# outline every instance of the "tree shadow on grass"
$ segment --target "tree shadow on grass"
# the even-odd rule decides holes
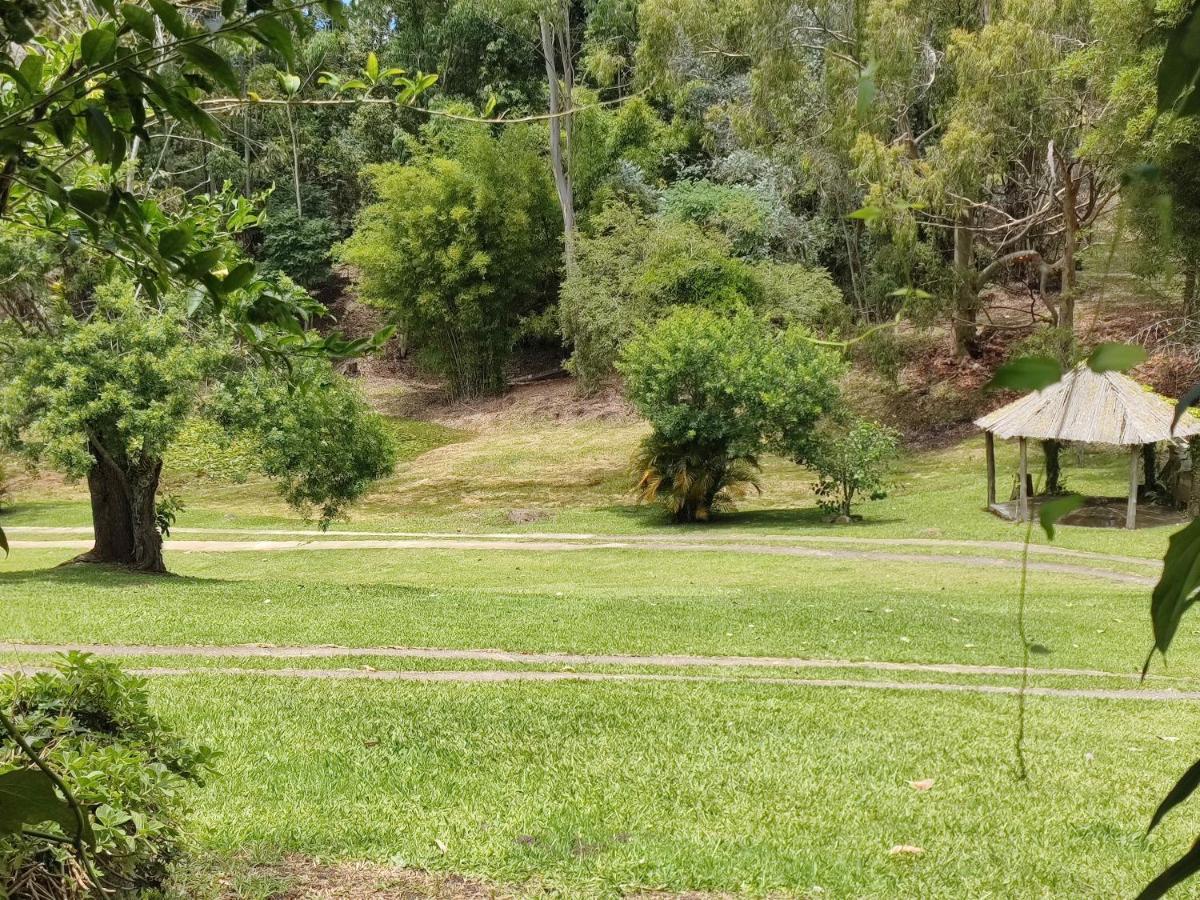
[[[831,533],[844,533],[849,536],[858,530],[904,522],[900,517],[866,517],[849,524],[838,525],[828,521],[828,513],[816,507],[737,510],[720,513],[707,523],[678,524],[659,507],[647,505],[636,506],[622,505],[598,508],[603,512],[628,523],[636,529],[659,530],[666,528],[678,529],[681,534],[712,532],[734,529],[749,530],[772,530],[782,528],[818,528]]]
[[[135,572],[122,567],[99,564],[81,564],[68,562],[51,567],[0,573],[0,586],[51,583],[72,587],[126,588],[135,586],[228,584],[235,580],[202,577],[170,573],[160,574]]]

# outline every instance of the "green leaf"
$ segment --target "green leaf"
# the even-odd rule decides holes
[[[123,3],[121,7],[121,14],[127,26],[148,41],[154,41],[156,37],[156,30],[153,15],[143,7],[132,3]]]
[[[879,219],[884,215],[884,211],[881,207],[875,206],[865,206],[848,214],[846,218],[871,222]]]
[[[158,251],[165,258],[174,258],[185,249],[191,239],[191,230],[182,226],[165,229],[160,235],[158,241]]]
[[[1198,839],[1186,853],[1172,864],[1158,876],[1137,896],[1136,900],[1156,900],[1166,895],[1168,891],[1200,870],[1200,839]]]
[[[1171,789],[1155,812],[1147,829],[1147,833],[1153,831],[1167,813],[1173,808],[1188,798],[1200,784],[1200,760],[1197,760],[1184,774]]]
[[[1003,365],[984,389],[1006,389],[1022,391],[1040,390],[1059,381],[1062,377],[1062,369],[1058,361],[1048,357],[1032,356],[1021,357]]]
[[[1039,513],[1040,523],[1047,535],[1048,539],[1053,540],[1055,536],[1055,525],[1058,521],[1083,505],[1085,498],[1076,494],[1070,494],[1044,502],[1041,507]]]
[[[288,29],[273,16],[268,14],[254,19],[251,34],[261,43],[281,57],[284,62],[290,65],[294,58],[294,49],[291,35]]]
[[[88,188],[74,188],[68,191],[69,201],[73,207],[88,215],[94,215],[104,209],[108,205],[109,195],[106,191]]]
[[[293,97],[300,89],[301,85],[301,81],[299,77],[293,74],[285,74],[281,73],[278,77],[280,85],[286,94]]]
[[[1136,345],[1110,342],[1098,345],[1092,352],[1088,358],[1088,366],[1093,372],[1100,373],[1111,371],[1127,371],[1144,362],[1148,355],[1145,349]]]
[[[111,62],[117,45],[116,35],[109,28],[95,28],[86,32],[80,40],[80,52],[85,63],[90,66],[100,66]]]
[[[1200,399],[1200,384],[1196,384],[1182,397],[1178,401],[1176,405],[1172,422],[1172,431],[1187,410],[1196,404]]]
[[[379,62],[377,56],[374,52],[369,52],[366,59],[365,73],[368,79],[372,82],[378,81],[380,70]]]
[[[21,62],[19,69],[20,75],[27,83],[31,91],[36,91],[41,84],[45,66],[45,57],[40,54],[30,52]]]
[[[56,137],[62,146],[69,149],[73,141],[75,133],[75,118],[67,108],[61,107],[50,116],[50,124]]]
[[[223,18],[228,19],[233,16],[237,9],[237,0],[222,0],[221,7],[221,13]]]
[[[79,821],[67,801],[59,796],[51,779],[38,768],[13,769],[0,775],[0,833],[11,834],[19,833],[23,828],[47,822],[53,822],[59,825],[67,835],[80,836],[91,844],[93,838],[90,828],[85,820],[83,833],[80,835]]]
[[[241,82],[228,61],[210,48],[199,44],[186,44],[179,47],[183,56],[197,68],[209,75],[231,91],[238,92]]]
[[[1200,71],[1200,6],[1193,4],[1188,13],[1169,33],[1157,74],[1157,106],[1160,113],[1173,109],[1182,112],[1182,104],[1187,103],[1194,94]]]
[[[190,32],[186,23],[174,5],[166,0],[149,0],[150,5],[164,26],[171,35],[178,39],[186,38]]]
[[[246,261],[235,267],[223,280],[221,289],[225,292],[231,292],[244,287],[252,281],[257,272],[257,268],[253,262]]]
[[[97,160],[102,163],[107,163],[111,161],[114,141],[114,130],[111,123],[99,106],[89,105],[85,114],[86,139]]]
[[[1151,615],[1154,638],[1154,649],[1165,654],[1171,643],[1183,615],[1196,599],[1195,594],[1200,585],[1200,519],[1196,519],[1170,537],[1161,576],[1153,591],[1151,603]],[[1149,656],[1142,671],[1147,671],[1150,661]]]

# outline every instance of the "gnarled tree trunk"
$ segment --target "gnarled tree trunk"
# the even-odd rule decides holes
[[[974,353],[977,334],[978,294],[973,264],[974,234],[970,213],[963,213],[956,221],[954,229],[954,255],[955,297],[953,315],[954,354],[961,357]]]
[[[113,564],[144,572],[162,573],[166,571],[162,550],[162,538],[156,522],[156,497],[163,462],[157,458],[123,466],[94,442],[91,447],[94,463],[87,477],[91,502],[94,533],[94,546],[90,551],[76,558],[76,562]]]

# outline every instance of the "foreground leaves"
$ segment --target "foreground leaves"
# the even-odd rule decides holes
[[[1151,609],[1154,646],[1142,672],[1148,669],[1154,649],[1165,654],[1175,635],[1182,616],[1196,601],[1196,593],[1200,586],[1200,520],[1196,520],[1171,536],[1164,560],[1163,574],[1153,591]]]
[[[32,768],[14,769],[0,775],[0,834],[18,834],[27,828],[51,822],[60,826],[65,834],[73,838],[80,837],[89,844],[94,840],[85,818],[82,824],[82,835],[79,820],[68,802],[58,794],[50,777],[40,770]]]
[[[1031,356],[1014,359],[1000,368],[986,386],[986,390],[1005,389],[1023,391],[1041,390],[1062,379],[1062,368],[1059,362],[1049,357]]]

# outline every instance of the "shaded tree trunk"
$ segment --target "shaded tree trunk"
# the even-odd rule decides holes
[[[162,460],[150,460],[128,471],[119,466],[107,453],[93,445],[92,450],[95,461],[87,477],[93,517],[94,545],[90,551],[78,557],[77,562],[118,565],[139,571],[157,573],[166,573],[162,552],[162,537],[158,530],[156,518],[156,496],[162,465]]]
[[[1183,301],[1185,319],[1194,320],[1197,314],[1197,286],[1197,268],[1195,264],[1189,263],[1184,270]]]
[[[1079,226],[1076,204],[1077,200],[1077,190],[1076,183],[1073,179],[1072,166],[1064,160],[1059,165],[1063,177],[1062,200],[1062,211],[1064,220],[1063,249],[1061,276],[1061,296],[1057,325],[1073,335],[1074,319],[1076,276],[1075,259]]]
[[[1143,497],[1150,495],[1157,490],[1159,486],[1158,479],[1156,445],[1151,443],[1142,446],[1143,469],[1144,474]]]
[[[1042,446],[1045,459],[1046,472],[1045,495],[1057,495],[1061,489],[1061,469],[1060,456],[1061,444],[1056,440],[1050,439],[1042,441]]]
[[[539,15],[539,26],[549,94],[549,112],[552,117],[549,122],[551,167],[564,225],[564,257],[568,273],[575,269],[575,208],[571,170],[573,126],[573,68],[570,40],[569,12],[563,7],[560,20],[550,21],[546,14]]]
[[[978,296],[973,265],[974,233],[969,213],[964,213],[956,221],[954,229],[954,255],[955,297],[953,317],[954,354],[960,358],[974,352],[977,333]]]

